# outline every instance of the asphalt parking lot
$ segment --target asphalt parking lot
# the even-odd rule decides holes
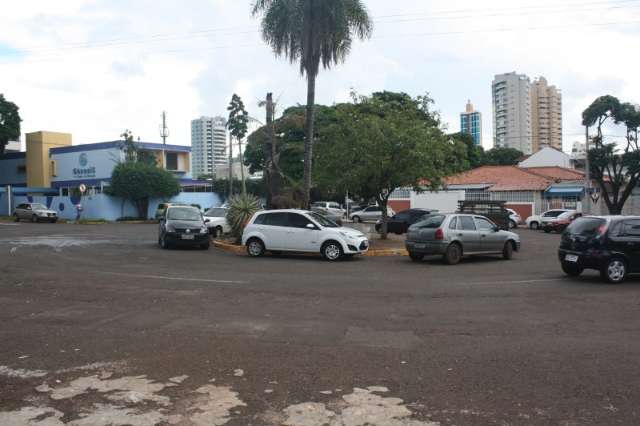
[[[640,277],[617,286],[602,284],[594,271],[579,278],[564,278],[556,259],[558,236],[521,230],[523,248],[512,261],[490,258],[469,259],[456,266],[446,266],[437,258],[414,264],[407,257],[361,258],[330,264],[318,258],[289,256],[252,259],[218,250],[159,250],[154,225],[102,225],[98,226],[0,223],[0,424],[41,426],[122,424],[271,425],[591,425],[640,425]]]

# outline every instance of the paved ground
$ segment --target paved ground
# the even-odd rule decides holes
[[[154,225],[114,225],[90,226],[0,223],[0,425],[28,424],[37,426],[130,424],[229,425],[492,425],[586,425],[640,424],[640,278],[619,286],[604,285],[592,272],[577,280],[563,277],[554,256],[558,236],[521,231],[524,250],[511,262],[494,259],[473,259],[451,268],[434,259],[416,264],[403,257],[357,259],[333,264],[307,257],[249,259],[213,249],[207,252],[186,250],[162,251],[156,247]]]

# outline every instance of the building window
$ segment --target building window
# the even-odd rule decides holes
[[[176,153],[166,153],[166,168],[167,170],[171,170],[173,171],[178,170],[178,154]]]

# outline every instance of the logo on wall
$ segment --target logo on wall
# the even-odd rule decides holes
[[[78,160],[80,167],[72,170],[74,177],[79,178],[92,178],[96,176],[96,172],[95,167],[88,167],[89,163],[88,155],[85,153],[80,153]]]

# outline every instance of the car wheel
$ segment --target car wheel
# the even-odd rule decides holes
[[[577,277],[583,273],[584,269],[574,264],[570,264],[566,262],[562,262],[561,265],[562,269],[565,274],[573,277]]]
[[[544,232],[548,234],[549,233],[551,233],[551,229],[549,228],[544,228]]]
[[[409,256],[411,260],[416,262],[419,261],[423,260],[423,259],[425,255],[421,253],[411,252],[409,252]]]
[[[15,222],[19,222],[20,220],[19,216],[15,213],[12,215],[14,216],[14,220]]]
[[[627,273],[627,266],[625,261],[619,258],[615,258],[608,261],[606,265],[602,268],[601,273],[601,277],[608,282],[615,284],[622,283],[626,277]]]
[[[164,235],[159,238],[159,244],[162,249],[168,249],[170,248],[170,244],[166,241],[166,237]]]
[[[358,216],[353,216],[352,220],[354,220],[352,221],[356,223],[360,223],[362,222],[360,217]]]
[[[247,243],[247,252],[249,256],[254,257],[260,257],[264,255],[265,249],[265,245],[261,240],[256,238],[251,238]]]
[[[444,259],[447,264],[452,265],[458,264],[460,262],[462,255],[462,249],[457,243],[453,243],[448,247],[444,256]]]
[[[49,222],[54,223],[58,222],[57,221],[57,219],[53,219]]]
[[[511,241],[507,241],[504,246],[503,248],[502,255],[505,260],[511,260],[513,257],[513,245]]]
[[[215,229],[215,233],[214,238],[217,238],[222,236],[223,234],[223,228],[219,226],[218,225]]]
[[[203,244],[202,244],[198,247],[202,250],[208,250],[210,247],[210,243],[208,242]]]
[[[509,227],[510,229],[514,229],[517,228],[517,223],[515,221],[511,220],[509,222]]]
[[[324,258],[329,261],[334,261],[338,260],[342,257],[343,253],[342,246],[338,242],[334,241],[328,241],[322,246],[321,253]]]
[[[33,214],[35,215],[32,215],[31,221],[34,223],[37,223],[38,221],[38,219],[37,215]]]
[[[530,229],[533,230],[537,230],[539,229],[539,225],[538,222],[531,222],[529,226]]]

